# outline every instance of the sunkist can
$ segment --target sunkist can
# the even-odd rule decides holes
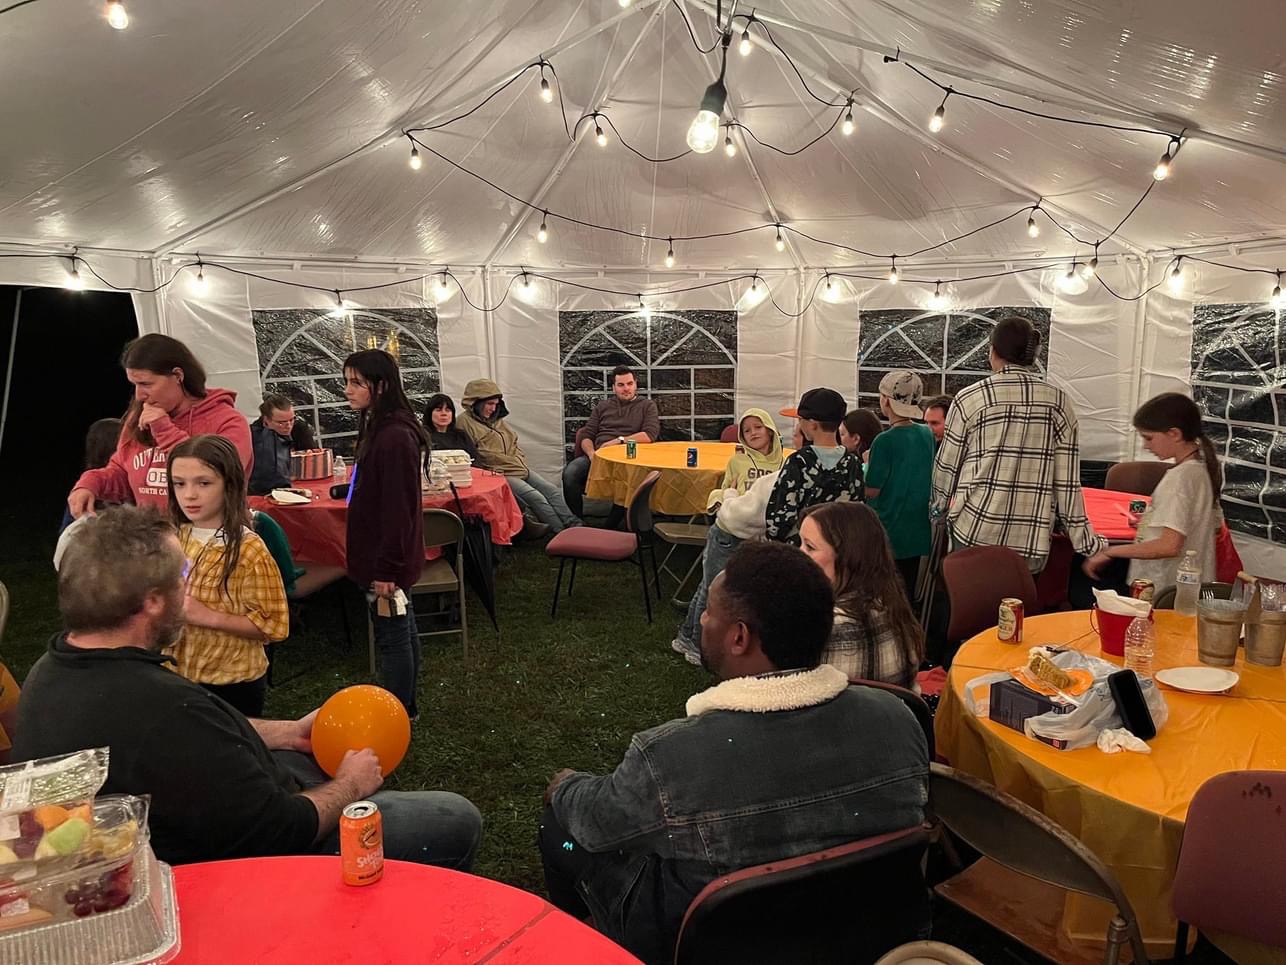
[[[638,444],[636,440],[632,439],[626,439],[625,444],[626,455],[627,459],[633,459],[637,457],[637,448]]]
[[[698,451],[696,447],[688,447],[686,455],[686,464],[688,468],[693,468],[697,466],[698,462]]]
[[[1130,585],[1130,596],[1150,603],[1154,599],[1155,589],[1153,581],[1145,579],[1134,579]]]
[[[384,860],[382,834],[382,816],[377,805],[371,801],[357,801],[343,808],[340,823],[340,847],[343,879],[345,884],[358,886],[376,883],[382,876]]]
[[[1015,644],[1021,643],[1023,638],[1024,608],[1023,600],[1016,598],[1004,598],[999,602],[998,637],[1000,641]]]

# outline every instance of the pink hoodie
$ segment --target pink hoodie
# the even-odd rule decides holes
[[[168,496],[167,461],[170,450],[193,436],[211,434],[224,436],[234,444],[240,454],[248,479],[254,462],[248,421],[235,407],[235,392],[211,387],[205,397],[194,401],[190,408],[173,419],[164,417],[152,423],[150,429],[157,445],[149,447],[124,434],[120,437],[116,451],[104,468],[86,471],[73,487],[91,490],[99,501],[122,503],[132,502],[140,506],[166,507]]]

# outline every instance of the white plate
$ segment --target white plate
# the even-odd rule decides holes
[[[1239,674],[1234,671],[1218,668],[1198,666],[1164,669],[1155,674],[1156,680],[1176,689],[1189,692],[1215,694],[1228,692],[1239,680]]]

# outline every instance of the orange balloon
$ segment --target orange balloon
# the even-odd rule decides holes
[[[346,751],[369,748],[377,755],[383,776],[387,776],[398,766],[408,749],[410,738],[410,720],[400,700],[387,690],[373,685],[356,685],[341,690],[331,696],[320,709],[314,722],[311,735],[313,754],[320,767],[333,778]]]

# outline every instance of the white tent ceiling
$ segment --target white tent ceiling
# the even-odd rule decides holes
[[[772,222],[876,253],[926,248],[1044,198],[1045,208],[1082,239],[1104,238],[1147,188],[1165,137],[1061,124],[953,96],[943,132],[933,136],[924,125],[942,94],[901,63],[886,63],[879,50],[897,48],[944,83],[1030,109],[1189,133],[1170,179],[1160,184],[1104,251],[1141,251],[1279,237],[1286,222],[1286,104],[1280,11],[1275,0],[1229,5],[1181,0],[768,0],[758,11],[819,95],[835,98],[856,87],[859,131],[847,139],[836,129],[798,157],[785,157],[742,139],[734,160],[719,151],[657,166],[633,155],[614,137],[600,149],[588,124],[569,142],[556,106],[542,103],[533,71],[465,120],[421,138],[435,150],[549,212],[636,232],[631,237],[550,220],[551,242],[538,245],[529,210],[427,153],[422,171],[409,171],[403,128],[429,125],[468,109],[542,53],[554,64],[570,120],[599,108],[641,152],[675,155],[719,56],[697,53],[676,3],[640,0],[624,12],[615,0],[273,0],[129,0],[130,28],[111,31],[94,0],[43,1],[0,16],[0,241],[141,251],[497,266],[660,268],[667,245],[636,236],[711,234]],[[748,58],[729,54],[729,110],[766,142],[796,147],[829,127],[837,112],[808,97],[788,62],[761,42]],[[871,260],[796,238],[779,254],[770,230],[675,245],[681,266],[714,268],[831,267]],[[1077,247],[1052,225],[1032,241],[1021,216],[925,257],[998,260],[1074,253]],[[714,37],[713,3],[681,0],[703,45]]]

